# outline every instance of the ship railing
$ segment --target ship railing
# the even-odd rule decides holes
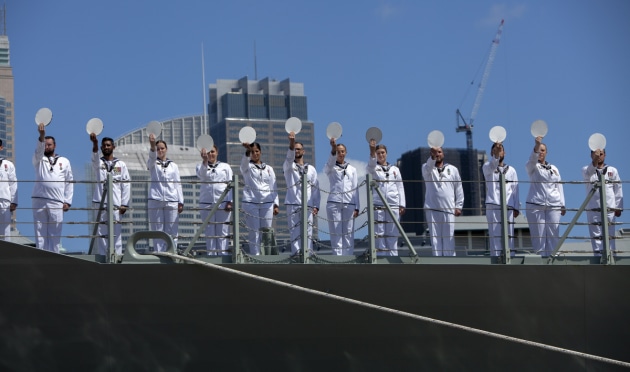
[[[601,226],[601,240],[602,242],[601,263],[609,265],[615,264],[615,256],[613,251],[611,250],[609,228],[607,193],[605,174],[601,173],[598,177],[598,181],[594,183],[580,207],[579,207],[551,255],[549,257],[548,262],[551,263],[558,257],[558,252],[567,238],[572,229],[576,224],[580,216],[584,211],[596,192],[599,191],[599,210],[600,214],[599,219]]]
[[[301,253],[287,260],[286,253],[264,257],[248,256],[248,252],[242,248],[249,242],[242,237],[243,227],[242,219],[243,213],[240,203],[240,189],[241,183],[236,175],[227,187],[232,187],[234,208],[230,223],[231,233],[226,237],[230,242],[229,255],[221,257],[221,262],[243,263],[247,262],[286,263],[381,263],[389,262],[419,263],[489,263],[520,264],[527,261],[535,262],[535,256],[539,257],[540,264],[554,264],[574,262],[605,264],[614,264],[627,258],[627,232],[618,229],[626,224],[618,218],[614,224],[620,235],[613,236],[609,229],[612,225],[605,216],[611,212],[606,206],[606,187],[602,186],[605,180],[599,180],[597,184],[578,208],[566,208],[568,213],[574,213],[570,222],[561,221],[559,225],[564,229],[558,237],[558,241],[551,255],[543,257],[521,243],[516,246],[516,259],[505,239],[522,240],[526,242],[531,236],[522,235],[524,228],[511,236],[503,230],[502,235],[503,250],[500,258],[488,257],[487,238],[487,223],[478,219],[471,223],[480,224],[475,230],[484,231],[483,235],[473,235],[473,239],[486,240],[485,249],[475,242],[476,248],[471,244],[466,244],[464,235],[459,235],[457,243],[457,260],[450,260],[450,257],[442,257],[440,262],[426,252],[427,246],[419,243],[418,237],[429,237],[426,233],[413,239],[408,231],[417,230],[410,228],[415,224],[427,222],[416,220],[402,220],[396,223],[400,236],[399,246],[404,246],[404,250],[398,249],[402,257],[398,259],[378,256],[378,250],[374,248],[375,239],[374,226],[382,222],[374,220],[374,200],[369,201],[360,212],[360,216],[369,221],[355,224],[354,232],[369,230],[365,236],[355,240],[361,247],[355,249],[356,255],[336,257],[327,252],[331,248],[318,238],[319,233],[326,232],[321,228],[314,217],[312,223],[298,223],[301,233],[298,239],[303,247],[311,242],[314,247],[305,255]],[[129,214],[134,212],[132,207],[120,222],[110,218],[116,207],[106,192],[97,211],[101,214],[107,214],[107,221],[100,221],[98,217],[90,221],[74,221],[67,219],[63,225],[87,225],[92,234],[85,235],[64,235],[64,239],[89,239],[91,253],[94,254],[94,239],[98,237],[106,238],[109,243],[107,256],[102,258],[100,262],[120,262],[120,257],[116,256],[112,247],[114,225],[119,224],[126,227],[137,225],[135,231],[144,222],[130,218]],[[191,233],[179,233],[174,242],[176,249],[181,254],[187,255],[203,253],[200,242],[213,237],[204,236],[203,229],[212,222],[198,220],[192,223],[196,229]],[[601,237],[581,236],[570,236],[575,227],[593,225],[588,222],[580,222],[580,218],[584,211],[598,213],[602,232]],[[595,254],[591,251],[564,246],[569,239],[586,242],[596,239],[602,242],[603,250],[602,254]],[[587,204],[594,194],[595,190],[602,190],[599,194],[600,202],[604,207],[597,209],[588,209]],[[373,189],[380,199],[379,188],[374,189],[375,184],[370,178],[360,184],[367,186],[364,197],[371,197]],[[83,208],[79,199],[71,208],[70,217],[81,211],[95,212],[96,208]],[[278,251],[286,248],[287,242],[275,244],[274,239],[265,239],[263,245],[276,247]],[[586,181],[561,181],[565,188],[577,186],[584,187]],[[301,221],[308,221],[308,207],[303,205],[299,212]],[[105,236],[101,236],[94,232],[99,224],[109,226]],[[200,211],[199,207],[186,201],[185,211],[190,212]],[[28,210],[29,200],[23,196],[19,210]],[[509,224],[506,220],[506,209],[502,213],[502,228],[505,230]],[[407,206],[407,214],[411,210],[424,211],[424,208],[412,207]],[[522,202],[521,214],[525,216],[528,206]],[[406,180],[405,186],[426,181]],[[611,248],[611,243],[616,241],[618,243],[626,241],[615,249]],[[25,218],[14,224],[33,224]],[[94,183],[85,181],[74,181],[75,185]],[[384,206],[390,216],[392,215],[391,206]],[[325,220],[323,209],[317,219]],[[301,187],[314,186],[302,181]],[[521,189],[525,185],[532,182],[521,181]],[[286,231],[275,229],[276,237],[278,232],[286,234]],[[109,179],[106,189],[113,189]],[[313,231],[312,235],[307,232],[309,225]],[[463,223],[456,218],[455,225]],[[501,202],[502,208],[506,206],[505,200]],[[138,249],[139,254],[148,250]],[[151,182],[139,180],[133,183]],[[523,224],[523,217],[518,223]],[[213,208],[212,215],[217,209]],[[29,230],[25,227],[22,232]]]
[[[375,207],[372,190],[375,191],[380,199],[380,201],[398,230],[399,235],[401,236],[411,252],[410,256],[413,257],[415,262],[418,262],[417,253],[399,221],[399,215],[394,212],[387,199],[383,194],[379,187],[378,182],[372,179],[371,173],[366,175],[367,186],[368,184],[367,192],[368,224],[369,248],[371,262],[376,264],[377,258],[377,250],[375,244],[375,239],[377,238],[386,239],[383,236],[379,237],[376,234],[374,229],[376,221],[374,221],[374,213]],[[380,223],[384,223],[386,221],[377,221]],[[389,251],[394,248],[388,247]]]

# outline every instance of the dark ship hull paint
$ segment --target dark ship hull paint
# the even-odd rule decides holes
[[[0,241],[0,368],[4,370],[158,370],[169,371],[192,370],[355,370],[553,370],[621,370],[620,367],[450,328],[303,292],[199,266],[184,264],[99,264]],[[630,319],[630,266],[576,265],[572,266],[432,265],[228,265],[238,270],[398,310],[608,358],[629,361]]]

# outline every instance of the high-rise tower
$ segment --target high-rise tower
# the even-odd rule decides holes
[[[9,40],[7,35],[6,18],[6,6],[0,7],[0,137],[3,143],[3,149],[0,153],[1,156],[15,162],[14,143],[14,81],[12,69],[10,62],[10,57]]]

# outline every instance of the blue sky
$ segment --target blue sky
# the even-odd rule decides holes
[[[317,168],[322,169],[329,151],[324,128],[333,120],[342,123],[349,158],[366,162],[369,152],[363,135],[369,126],[381,127],[391,162],[405,152],[426,145],[427,134],[436,128],[446,136],[445,147],[466,147],[465,134],[455,132],[455,111],[458,107],[469,117],[489,48],[501,19],[505,19],[503,35],[475,123],[473,141],[476,148],[489,149],[488,130],[497,124],[507,128],[506,161],[516,167],[521,180],[527,181],[524,165],[534,144],[528,128],[534,120],[543,119],[548,123],[548,161],[558,166],[564,180],[581,180],[580,168],[589,161],[588,137],[598,131],[606,136],[609,163],[618,167],[622,178],[630,176],[628,156],[623,148],[630,138],[627,113],[630,106],[630,2],[622,0],[530,1],[414,1],[410,0],[320,1],[209,1],[117,0],[96,2],[83,0],[37,1],[8,0],[7,23],[15,82],[16,163],[19,180],[34,180],[31,159],[37,136],[34,114],[41,107],[51,107],[55,117],[47,133],[56,137],[58,152],[72,161],[76,179],[85,180],[83,167],[92,149],[84,126],[91,117],[101,117],[105,126],[103,135],[117,137],[148,122],[203,112],[201,49],[204,45],[206,83],[222,79],[254,78],[254,46],[256,42],[258,76],[304,83],[310,118],[316,125]],[[577,208],[584,199],[584,185],[566,185],[567,206]],[[31,185],[20,184],[20,205],[29,207]],[[87,245],[80,239],[64,239],[63,244],[73,250],[82,250]],[[79,184],[73,207],[86,207],[86,195]],[[64,226],[64,234],[86,235],[85,226]],[[33,220],[28,209],[17,213],[20,224]],[[66,220],[85,220],[81,211],[67,213]],[[527,194],[528,184],[521,184],[521,202]],[[32,234],[32,226],[19,225],[26,235]]]

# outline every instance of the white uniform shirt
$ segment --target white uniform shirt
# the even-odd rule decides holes
[[[217,202],[223,193],[227,186],[227,182],[231,181],[233,177],[233,172],[231,167],[229,164],[217,161],[214,165],[209,163],[205,167],[203,163],[198,164],[196,168],[197,177],[203,182],[213,182],[211,183],[202,183],[200,189],[199,203],[206,204],[213,204]],[[223,201],[224,202],[232,202],[232,190],[230,190]]]
[[[10,161],[2,158],[0,158],[0,200],[4,200],[8,201],[13,204],[17,204],[18,202],[17,178],[14,164]]]
[[[112,198],[114,206],[128,206],[130,197],[130,176],[125,162],[115,158],[111,161],[106,160],[93,151],[92,156],[92,166],[97,178],[97,183],[93,193],[93,202],[100,203],[103,196],[103,190],[107,181],[107,174],[111,171],[113,179],[113,191]],[[104,203],[107,204],[107,196]]]
[[[279,200],[277,192],[275,172],[272,167],[264,163],[259,164],[251,163],[249,157],[244,155],[241,162],[240,170],[244,180],[245,186],[243,190],[243,202],[261,204],[268,203],[272,203],[279,206]]]
[[[302,187],[301,182],[302,176],[306,171],[308,184],[307,189],[307,206],[319,208],[320,202],[320,192],[316,168],[306,163],[303,166],[295,163],[295,150],[291,150],[289,149],[283,165],[283,171],[287,186],[287,190],[285,200],[285,205],[301,205],[302,201]]]
[[[606,200],[607,208],[612,209],[623,209],[623,194],[621,180],[619,175],[617,169],[611,166],[605,165],[603,169],[598,169],[590,163],[582,168],[583,180],[587,182],[586,185],[587,194],[593,187],[593,183],[599,181],[599,174],[603,172],[606,181],[612,181],[606,183]],[[600,193],[598,189],[593,195],[588,203],[587,208],[591,209],[596,208],[600,208]]]
[[[325,174],[328,176],[330,185],[330,193],[327,200],[328,202],[332,202],[355,205],[354,210],[360,210],[359,193],[357,188],[358,186],[358,177],[356,169],[348,163],[340,164],[336,164],[336,155],[331,155],[326,164],[324,170]]]
[[[462,210],[464,202],[464,196],[463,189],[459,172],[457,168],[445,162],[440,170],[435,166],[436,160],[429,158],[426,163],[422,165],[422,172],[426,190],[424,208],[452,213],[457,209]]]
[[[486,183],[486,204],[501,205],[500,186],[499,178],[501,173],[503,174],[506,182],[506,200],[508,209],[520,210],[520,204],[518,182],[517,174],[515,168],[508,165],[499,166],[500,159],[491,157],[491,159],[482,166],[483,173]]]
[[[160,201],[184,203],[180,177],[177,164],[167,159],[164,161],[157,159],[157,151],[150,151],[147,162],[147,166],[151,176],[151,182],[148,199]]]
[[[538,162],[538,154],[533,151],[526,165],[527,172],[529,176],[530,186],[526,202],[532,204],[545,206],[564,207],[565,201],[562,184],[560,184],[561,178],[559,171],[556,167],[548,163],[542,164]]]
[[[398,167],[390,164],[384,165],[378,164],[376,158],[370,158],[365,170],[377,181],[382,194],[384,195],[389,206],[393,208],[396,207],[406,207],[405,194],[400,171]],[[380,197],[377,192],[374,190],[372,191],[374,204],[380,206],[384,205]]]
[[[32,160],[36,174],[36,181],[33,187],[32,198],[39,198],[53,200],[71,205],[73,197],[73,176],[70,163],[67,158],[56,155],[49,158],[44,155],[45,149],[45,141],[38,141],[35,153]]]

